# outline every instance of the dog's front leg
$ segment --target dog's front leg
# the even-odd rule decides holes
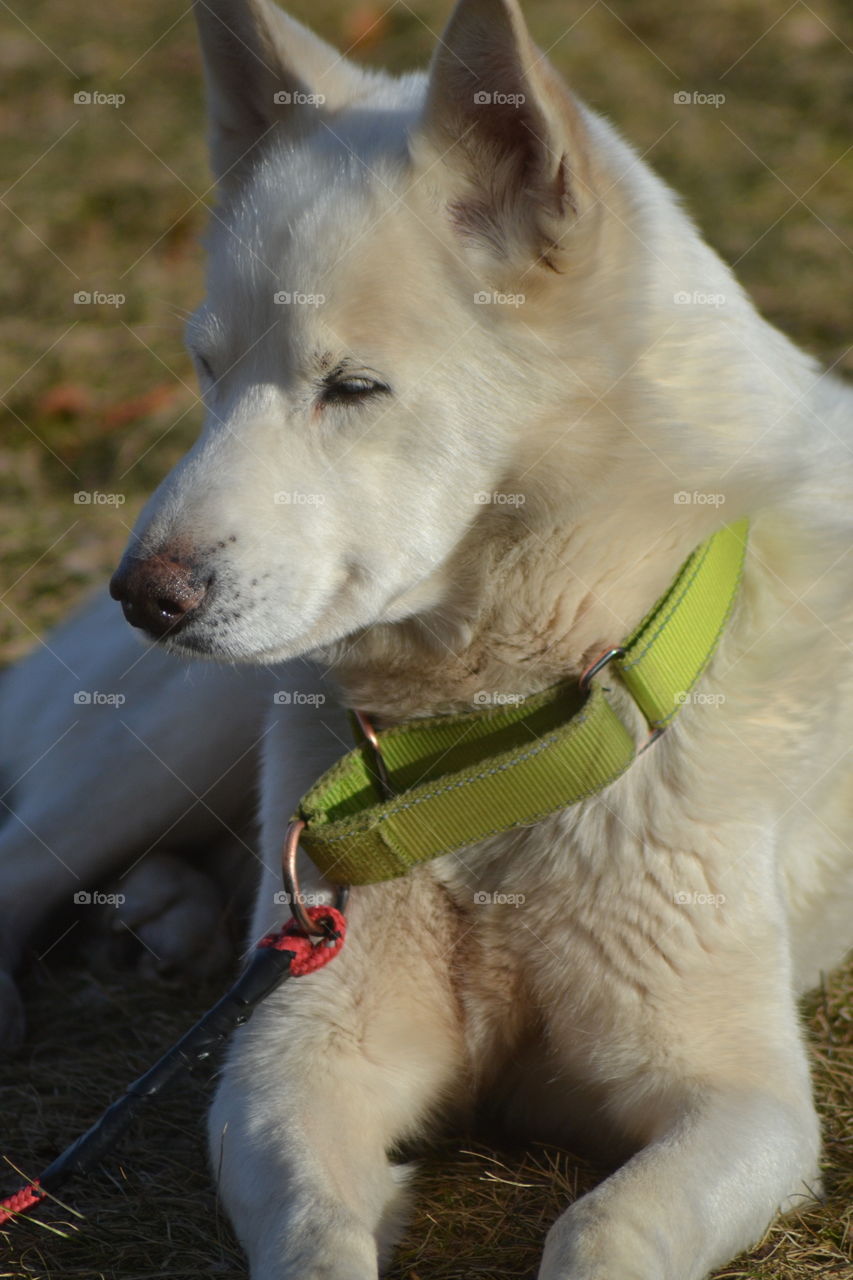
[[[643,1145],[636,1155],[593,1191],[573,1204],[549,1232],[539,1280],[699,1280],[759,1239],[776,1214],[805,1204],[819,1191],[819,1129],[784,949],[784,923],[778,920],[762,927],[754,918],[735,933],[722,919],[706,931],[703,952],[679,951],[679,971],[664,975],[663,948],[650,949],[641,977],[651,985],[634,1006],[611,999],[617,1012],[596,1044],[598,1078],[608,1074],[604,1110],[621,1131]]]
[[[289,982],[266,1001],[233,1047],[210,1119],[211,1154],[226,1209],[249,1256],[252,1280],[374,1280],[380,1260],[394,1243],[403,1218],[405,1170],[388,1159],[396,1144],[419,1133],[439,1101],[450,1101],[461,1080],[461,1034],[454,1000],[446,979],[447,953],[453,944],[453,925],[434,886],[417,876],[408,882],[355,890],[350,904],[347,940],[341,953],[324,970]]]
[[[371,1280],[398,1233],[404,1209],[406,1172],[388,1159],[395,1145],[419,1132],[440,1104],[451,1103],[461,1090],[464,1059],[460,1007],[450,983],[449,954],[457,942],[458,919],[428,869],[387,884],[354,888],[347,909],[347,937],[342,951],[322,970],[287,982],[261,1005],[232,1046],[210,1117],[210,1152],[224,1204],[249,1257],[253,1280]],[[325,693],[322,678],[305,670],[297,683],[304,697],[283,709],[276,707],[265,734],[261,787],[262,872],[252,930],[256,939],[287,917],[287,908],[279,904],[281,839],[299,797],[348,745],[347,715]],[[307,896],[323,892],[323,880],[300,853],[300,888]]]
[[[778,1210],[805,1203],[817,1186],[817,1121],[810,1104],[785,1102],[769,1093],[720,1092],[706,1097],[683,1116],[679,1123],[573,1206],[557,1221],[548,1235],[539,1280],[698,1280],[758,1240]]]

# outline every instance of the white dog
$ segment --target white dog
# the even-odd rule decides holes
[[[279,846],[301,794],[352,743],[344,707],[367,708],[385,725],[534,694],[582,671],[600,650],[621,643],[670,584],[687,556],[721,525],[751,519],[743,583],[710,665],[666,732],[605,792],[389,881],[353,889],[345,949],[325,970],[281,987],[234,1042],[211,1118],[212,1161],[255,1280],[372,1280],[401,1230],[409,1172],[392,1161],[396,1148],[489,1095],[522,1132],[563,1142],[587,1140],[621,1153],[621,1168],[559,1217],[546,1239],[540,1280],[696,1280],[759,1238],[773,1217],[819,1192],[819,1137],[796,998],[842,958],[853,937],[851,575],[853,394],[765,323],[664,186],[608,125],[578,102],[530,40],[515,0],[460,0],[425,78],[362,72],[266,0],[197,0],[221,204],[211,223],[208,297],[188,330],[209,413],[202,437],[147,505],[113,588],[131,622],[164,642],[141,652],[113,602],[94,604],[3,683],[7,818],[0,848],[4,960],[11,975],[26,937],[51,910],[126,867],[126,917],[159,954],[181,960],[174,864],[160,852],[161,891],[145,854],[243,832],[261,754],[261,873],[252,938],[281,920]],[[7,975],[0,1010],[10,1040],[20,1031],[19,1000]],[[640,716],[614,676],[609,695],[639,739]],[[197,655],[257,665],[238,672],[180,660]],[[303,859],[303,888],[324,887]]]

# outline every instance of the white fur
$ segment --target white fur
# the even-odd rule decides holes
[[[347,946],[330,967],[271,996],[233,1046],[210,1120],[212,1163],[256,1280],[370,1280],[401,1228],[408,1174],[388,1157],[397,1145],[492,1095],[523,1134],[601,1144],[625,1157],[620,1170],[565,1211],[547,1236],[540,1280],[696,1280],[759,1238],[774,1216],[818,1192],[819,1135],[795,1001],[849,946],[853,887],[849,759],[851,392],[766,324],[663,185],[605,122],[577,103],[533,47],[513,0],[460,0],[427,78],[364,75],[262,0],[199,4],[223,204],[211,231],[208,299],[190,326],[190,344],[212,369],[205,434],[143,513],[135,536],[150,550],[187,545],[213,581],[208,607],[169,643],[175,650],[259,664],[255,673],[193,668],[153,649],[134,668],[132,640],[98,607],[50,645],[79,678],[132,690],[121,730],[111,710],[52,745],[77,714],[59,694],[20,736],[46,683],[72,685],[44,652],[7,679],[8,768],[22,773],[0,857],[0,880],[10,903],[9,964],[30,927],[83,876],[88,882],[139,856],[182,807],[176,773],[198,791],[239,760],[218,795],[229,822],[249,786],[246,770],[261,741],[261,879],[252,937],[282,917],[274,899],[281,833],[301,793],[349,744],[341,705],[368,707],[386,721],[473,705],[479,692],[529,694],[583,668],[590,655],[628,635],[695,545],[723,520],[753,518],[742,596],[709,670],[669,731],[602,797],[391,882],[353,892]],[[343,358],[389,384],[392,393],[354,407],[321,405],[318,380]],[[475,106],[476,88],[524,93],[524,130]],[[322,83],[326,104],[272,107],[275,86],[301,90]],[[724,295],[721,307],[678,304],[680,291]],[[322,305],[275,303],[279,290],[324,296]],[[477,903],[479,891],[525,896],[523,906]],[[480,290],[525,296],[519,306],[474,301]],[[723,503],[675,503],[678,491],[721,494]],[[271,702],[274,688],[296,688],[304,698],[285,709]],[[154,742],[167,771],[158,772],[136,740]],[[332,682],[297,656],[310,651],[331,669]]]

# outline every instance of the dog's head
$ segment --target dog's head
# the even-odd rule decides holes
[[[130,621],[178,649],[233,660],[272,661],[320,647],[378,622],[392,622],[439,606],[448,590],[454,554],[477,525],[529,518],[528,498],[559,469],[571,518],[599,491],[617,453],[626,463],[632,442],[618,405],[644,329],[632,321],[625,297],[644,282],[633,278],[620,245],[637,240],[619,212],[620,184],[602,203],[593,134],[603,126],[581,108],[529,38],[515,0],[459,0],[427,74],[395,79],[357,68],[267,0],[196,0],[208,87],[212,159],[221,199],[210,223],[208,297],[190,322],[188,338],[205,398],[206,424],[198,443],[161,485],[142,515],[112,587]],[[610,161],[631,163],[631,152],[611,138]],[[565,466],[566,435],[575,454]]]
[[[512,0],[461,0],[428,73],[396,79],[361,70],[266,0],[198,0],[196,5],[208,87],[212,160],[221,198],[209,231],[208,297],[190,322],[188,336],[208,414],[197,445],[164,481],[143,513],[112,587],[131,621],[178,649],[238,660],[274,660],[328,643],[372,623],[400,618],[436,605],[445,590],[447,562],[472,525],[525,500],[500,489],[507,476],[518,473],[527,421],[567,415],[565,367],[544,378],[549,301],[559,274],[577,268],[596,238],[596,217],[578,108],[531,42]]]

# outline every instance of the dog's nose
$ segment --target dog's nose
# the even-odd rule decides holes
[[[207,592],[207,584],[200,582],[194,575],[190,567],[165,552],[142,558],[126,555],[110,581],[110,595],[121,603],[125,618],[132,625],[143,629],[157,638],[177,631],[200,606]]]

